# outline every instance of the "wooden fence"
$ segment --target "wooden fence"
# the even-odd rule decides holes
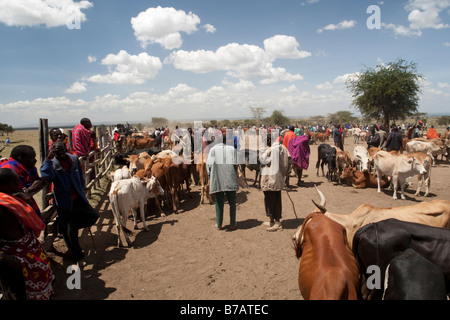
[[[114,163],[114,157],[117,153],[117,143],[109,137],[113,129],[105,126],[99,127],[94,126],[90,131],[95,131],[98,140],[99,154],[95,151],[91,151],[85,159],[81,157],[79,159],[85,170],[84,174],[86,195],[90,199],[92,188],[100,187],[100,181],[110,170]],[[46,228],[43,233],[43,244],[46,251],[53,246],[53,242],[57,234],[56,222],[57,212],[53,199],[53,193],[49,191],[49,187],[47,184],[42,191],[42,216],[46,224]],[[47,157],[49,149],[49,131],[47,119],[40,119],[39,126],[39,144],[41,165],[43,164]],[[72,147],[72,130],[69,130],[68,137],[70,147]]]

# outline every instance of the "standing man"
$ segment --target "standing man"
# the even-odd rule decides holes
[[[399,151],[403,148],[402,141],[403,143],[402,135],[398,130],[397,124],[396,126],[395,124],[391,126],[391,131],[388,136],[386,143],[386,148],[388,152],[393,151]]]
[[[342,133],[340,130],[340,125],[338,124],[336,124],[333,130],[333,140],[335,144],[335,146],[339,148],[343,151],[344,150],[343,148],[342,137]]]
[[[12,149],[9,160],[5,161],[0,164],[0,168],[8,168],[13,170],[19,175],[20,183],[20,187],[22,191],[24,200],[26,199],[27,203],[31,206],[39,217],[41,217],[41,212],[33,196],[35,194],[44,188],[44,182],[39,176],[35,165],[37,161],[36,158],[36,153],[33,147],[26,145],[18,145]]]
[[[260,161],[262,165],[261,172],[261,189],[264,193],[264,200],[266,215],[270,220],[264,223],[267,231],[275,231],[282,230],[281,220],[282,216],[282,203],[281,192],[285,185],[285,178],[288,173],[289,167],[289,151],[285,146],[277,141],[271,144],[271,135],[276,140],[275,136],[278,134],[267,135],[267,147],[261,149],[259,153]]]
[[[89,118],[82,118],[79,124],[73,128],[72,135],[73,152],[76,156],[81,157],[87,157],[90,151],[91,141],[91,130],[92,124]]]
[[[84,258],[84,254],[80,246],[78,239],[78,230],[84,228],[92,226],[99,218],[98,214],[90,204],[84,193],[85,185],[84,177],[78,157],[67,152],[65,145],[62,141],[57,140],[52,146],[47,158],[44,162],[40,169],[42,177],[54,184],[54,196],[58,214],[58,225],[64,238],[69,253],[76,262]]]
[[[206,163],[208,176],[210,183],[210,194],[215,194],[216,228],[220,231],[222,228],[224,205],[224,197],[226,194],[230,208],[230,229],[236,229],[236,192],[239,188],[237,177],[237,152],[233,145],[233,134],[232,130],[227,130],[227,134],[223,134],[223,140],[218,142],[210,149]]]

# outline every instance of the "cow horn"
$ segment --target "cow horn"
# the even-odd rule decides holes
[[[322,192],[318,189],[316,185],[314,185],[319,196],[321,201],[320,204],[320,206],[325,207],[326,203],[326,199]]]
[[[327,209],[323,206],[319,204],[317,204],[313,199],[312,201],[317,208],[322,212],[320,213],[326,213]]]

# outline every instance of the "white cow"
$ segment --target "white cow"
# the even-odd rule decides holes
[[[352,158],[353,163],[358,164],[359,164],[359,171],[368,170],[369,154],[368,150],[365,147],[361,146],[356,146],[353,151]]]
[[[351,130],[350,128],[354,141],[354,143],[359,143],[359,141],[361,130],[360,128],[352,128]]]
[[[420,174],[427,174],[423,164],[414,157],[408,157],[404,155],[394,155],[388,152],[380,150],[374,156],[374,165],[377,175],[378,189],[378,193],[381,193],[380,184],[380,178],[383,174],[392,177],[392,182],[394,191],[393,196],[393,200],[397,199],[397,187],[400,183],[401,193],[401,198],[405,200],[404,193],[404,187],[407,178]]]
[[[110,173],[109,176],[112,182],[124,179],[128,179],[132,177],[131,173],[128,167],[127,166],[123,166],[123,167],[118,169],[113,172]]]
[[[435,157],[439,155],[440,154],[446,155],[447,151],[446,146],[442,145],[438,145],[432,142],[418,141],[409,141],[406,145],[406,153],[421,152],[428,154],[432,159],[433,163],[434,166],[435,162]]]
[[[144,231],[147,231],[147,226],[145,220],[145,213],[144,209],[146,203],[149,198],[154,197],[158,194],[164,194],[164,191],[156,178],[153,175],[150,179],[146,178],[140,179],[136,177],[114,181],[111,186],[109,197],[113,214],[114,214],[118,236],[118,246],[122,246],[122,242],[120,236],[120,230],[123,230],[127,244],[130,245],[130,241],[128,235],[132,233],[126,226],[129,211],[132,210],[134,218],[134,228],[137,229],[137,214],[135,210],[139,208]],[[157,192],[153,192],[154,188],[158,188]]]

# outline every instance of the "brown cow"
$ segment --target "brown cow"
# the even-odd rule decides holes
[[[209,192],[209,180],[206,167],[206,160],[202,151],[197,153],[194,153],[193,158],[194,156],[194,161],[195,169],[199,177],[199,181],[201,186],[201,205],[202,203],[203,205],[205,196],[206,196],[210,204],[214,203],[213,202],[212,198]]]
[[[436,200],[428,202],[422,202],[418,204],[398,207],[384,208],[380,208],[367,204],[362,204],[350,214],[340,214],[329,212],[325,209],[326,199],[322,192],[316,187],[321,200],[320,204],[317,204],[313,201],[317,208],[328,217],[344,226],[347,232],[348,242],[351,246],[354,235],[357,230],[367,224],[391,218],[409,222],[414,222],[436,227],[446,228],[450,228],[450,201],[446,200]]]
[[[307,216],[300,227],[292,238],[297,257],[301,257],[298,275],[298,284],[302,295],[305,300],[354,300],[358,299],[360,285],[358,264],[347,242],[346,231],[343,226],[329,218],[319,212],[314,212]]]
[[[150,198],[155,199],[155,204],[159,211],[159,213],[162,217],[166,217],[166,216],[162,210],[159,199],[159,196],[163,196],[164,194],[164,190],[160,184],[158,179],[155,179],[159,182],[157,184],[155,183],[154,185],[149,191],[151,195]],[[134,176],[135,177],[137,177],[142,180],[145,180],[145,178],[150,179],[154,176],[151,173],[151,162],[150,165],[143,169],[138,170]],[[148,209],[148,204],[147,206],[147,211]]]
[[[347,167],[343,172],[340,177],[340,179],[344,180],[349,183],[355,188],[359,189],[360,188],[377,188],[378,184],[376,176],[374,173],[370,173],[367,171],[359,171],[354,167]],[[380,183],[382,188],[386,188],[389,184],[389,180],[386,176],[382,176]]]
[[[127,157],[122,159],[129,162],[129,169],[132,174],[135,174],[138,170],[145,169],[145,163],[151,159],[151,157],[148,153],[144,152],[142,152],[136,155],[130,155]]]
[[[343,151],[336,147],[335,147],[337,151],[336,156],[336,167],[338,175],[338,182],[341,184],[342,180],[341,176],[346,168],[351,167],[352,163],[351,156],[349,152],[347,151]]]
[[[167,188],[170,193],[172,202],[173,210],[177,213],[180,203],[179,196],[179,192],[181,189],[181,184],[183,183],[182,179],[181,164],[180,165],[176,158],[177,157],[169,156],[163,160],[163,170],[166,178]]]
[[[153,138],[135,137],[128,137],[126,143],[129,150],[134,148],[135,149],[141,149],[150,148],[154,146],[154,140]]]

